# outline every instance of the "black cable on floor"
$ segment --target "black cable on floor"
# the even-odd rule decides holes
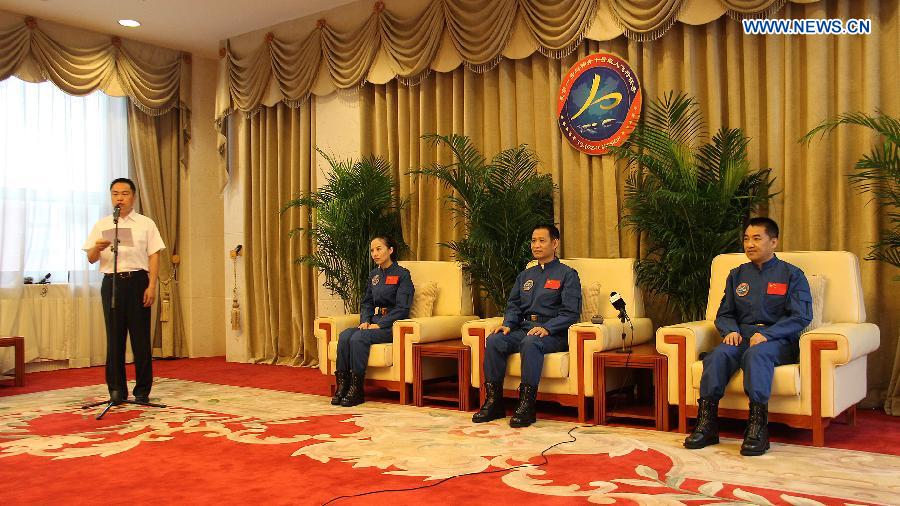
[[[570,438],[569,440],[557,442],[543,450],[539,455],[544,461],[538,464],[527,463],[507,468],[460,474],[448,477],[434,483],[407,488],[391,489],[381,489],[357,494],[340,496],[331,499],[322,505],[325,506],[342,499],[360,497],[389,492],[404,492],[425,489],[435,487],[453,479],[468,476],[483,475],[507,472],[517,469],[528,467],[540,467],[549,463],[546,453],[552,449],[563,444],[575,443],[578,439],[571,433],[578,428],[589,428],[594,426],[574,426],[566,433]]]

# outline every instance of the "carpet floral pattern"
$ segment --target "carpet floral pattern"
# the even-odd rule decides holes
[[[719,445],[694,452],[681,448],[682,434],[575,424],[542,420],[529,429],[512,429],[503,421],[474,425],[468,413],[370,402],[355,408],[335,408],[323,396],[159,378],[153,393],[169,406],[163,410],[120,405],[101,422],[86,424],[96,412],[81,411],[80,404],[93,400],[106,389],[102,386],[78,387],[0,398],[0,468],[20,456],[54,460],[87,459],[138,451],[147,444],[163,444],[192,435],[223,439],[235,445],[267,445],[281,448],[286,459],[306,459],[327,465],[340,463],[386,476],[405,477],[409,487],[426,485],[455,475],[491,471],[496,481],[535,500],[561,498],[599,504],[868,504],[890,504],[900,497],[900,457],[855,451],[777,444],[763,457],[749,458],[738,455],[739,441],[726,439]],[[550,463],[543,466],[542,449],[566,441],[546,453]],[[475,477],[465,476],[451,481],[458,487]]]

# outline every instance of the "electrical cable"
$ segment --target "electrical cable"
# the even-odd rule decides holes
[[[390,492],[404,492],[420,490],[435,487],[453,479],[468,476],[484,475],[500,473],[528,467],[537,468],[545,465],[549,463],[546,453],[552,449],[563,444],[575,443],[578,439],[571,433],[578,428],[591,428],[594,426],[586,425],[572,427],[566,434],[571,438],[565,441],[560,441],[551,445],[542,451],[539,456],[543,459],[543,463],[535,464],[526,463],[507,468],[459,474],[451,476],[430,484],[413,487],[393,489],[382,489],[350,495],[344,495],[335,497],[324,503],[322,506],[326,506],[342,499],[346,499]]]
[[[634,370],[629,369],[629,363],[633,352],[629,352],[626,357],[626,361],[624,367],[626,374],[624,374],[622,380],[618,389],[614,390],[616,392],[621,392],[625,385],[631,378],[633,376]],[[631,343],[630,347],[633,348],[634,334],[635,333],[633,323],[629,316],[628,316],[626,312],[625,317],[630,325],[631,329]],[[612,407],[609,411],[614,412],[617,410],[619,402],[619,396],[616,396]],[[599,402],[599,396],[595,391],[594,403]],[[595,371],[595,374],[605,374],[605,371]],[[624,331],[625,322],[622,322]],[[597,423],[605,422],[598,420]]]

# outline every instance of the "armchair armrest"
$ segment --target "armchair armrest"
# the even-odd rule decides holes
[[[596,352],[622,347],[622,334],[623,324],[617,320],[607,320],[600,324],[596,324],[589,322],[576,323],[569,328],[568,335],[570,349],[578,342],[574,340],[578,333],[586,333],[593,334],[596,338],[585,342],[585,354],[592,354]],[[632,333],[631,324],[625,323],[626,346],[636,346],[648,342],[653,338],[652,321],[648,318],[634,318],[632,322],[635,328]]]
[[[423,343],[457,339],[461,337],[463,324],[480,318],[474,315],[454,315],[452,316],[438,316],[415,318],[396,321],[393,328],[394,339],[396,340],[400,334],[401,328],[410,328],[406,333],[408,343]]]
[[[333,369],[328,359],[328,343],[332,340],[336,340],[341,332],[348,328],[359,326],[359,314],[347,314],[345,315],[338,315],[317,317],[314,321],[314,334],[317,340],[317,349],[319,360],[319,365],[320,371],[324,374],[333,374]]]
[[[585,396],[590,397],[594,395],[594,378],[593,359],[594,353],[622,347],[622,332],[623,324],[618,320],[610,319],[601,324],[596,324],[589,322],[576,323],[569,328],[568,335],[570,358],[570,377],[575,377],[578,373],[579,360],[582,365],[583,375],[578,379],[583,385]],[[626,347],[636,346],[650,341],[653,337],[652,321],[648,318],[635,318],[631,321],[634,326],[633,333],[630,324],[625,323],[626,341]],[[582,356],[577,356],[580,339],[583,343]]]
[[[445,316],[447,315],[397,320],[392,327],[395,360],[400,363],[399,375],[403,382],[413,383],[412,344],[421,343],[455,340],[460,336],[462,325],[471,320],[477,320],[478,316],[460,315]]]
[[[687,400],[693,394],[688,390],[692,382],[690,365],[698,359],[699,353],[711,350],[722,341],[721,337],[713,322],[708,320],[703,320],[662,327],[656,331],[656,347],[658,352],[667,356],[668,370],[668,403],[673,404],[678,404],[683,414]],[[679,418],[679,431],[683,433],[686,429],[683,422],[684,417]]]
[[[880,332],[878,327],[871,323],[835,323],[815,329],[801,336],[799,344],[801,355],[801,364],[806,363],[805,359],[811,352],[812,341],[829,341],[835,343],[836,348],[824,348],[829,351],[822,353],[823,364],[838,365],[846,364],[860,357],[870,353],[878,349],[880,344]]]
[[[481,368],[481,340],[485,338],[495,329],[503,324],[503,317],[490,318],[470,321],[465,323],[462,328],[462,341],[471,349],[471,385],[480,387],[482,371]]]
[[[677,347],[671,339],[667,340],[665,336],[683,336],[685,340],[688,364],[695,361],[700,353],[711,350],[721,343],[722,339],[713,322],[708,320],[702,320],[661,327],[656,331],[656,343],[657,351],[670,357],[675,357],[677,353]]]

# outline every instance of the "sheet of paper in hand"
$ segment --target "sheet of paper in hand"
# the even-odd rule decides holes
[[[131,228],[119,228],[118,232],[119,246],[131,247],[134,245]],[[115,229],[107,229],[102,231],[102,235],[103,239],[113,242],[115,237]]]

